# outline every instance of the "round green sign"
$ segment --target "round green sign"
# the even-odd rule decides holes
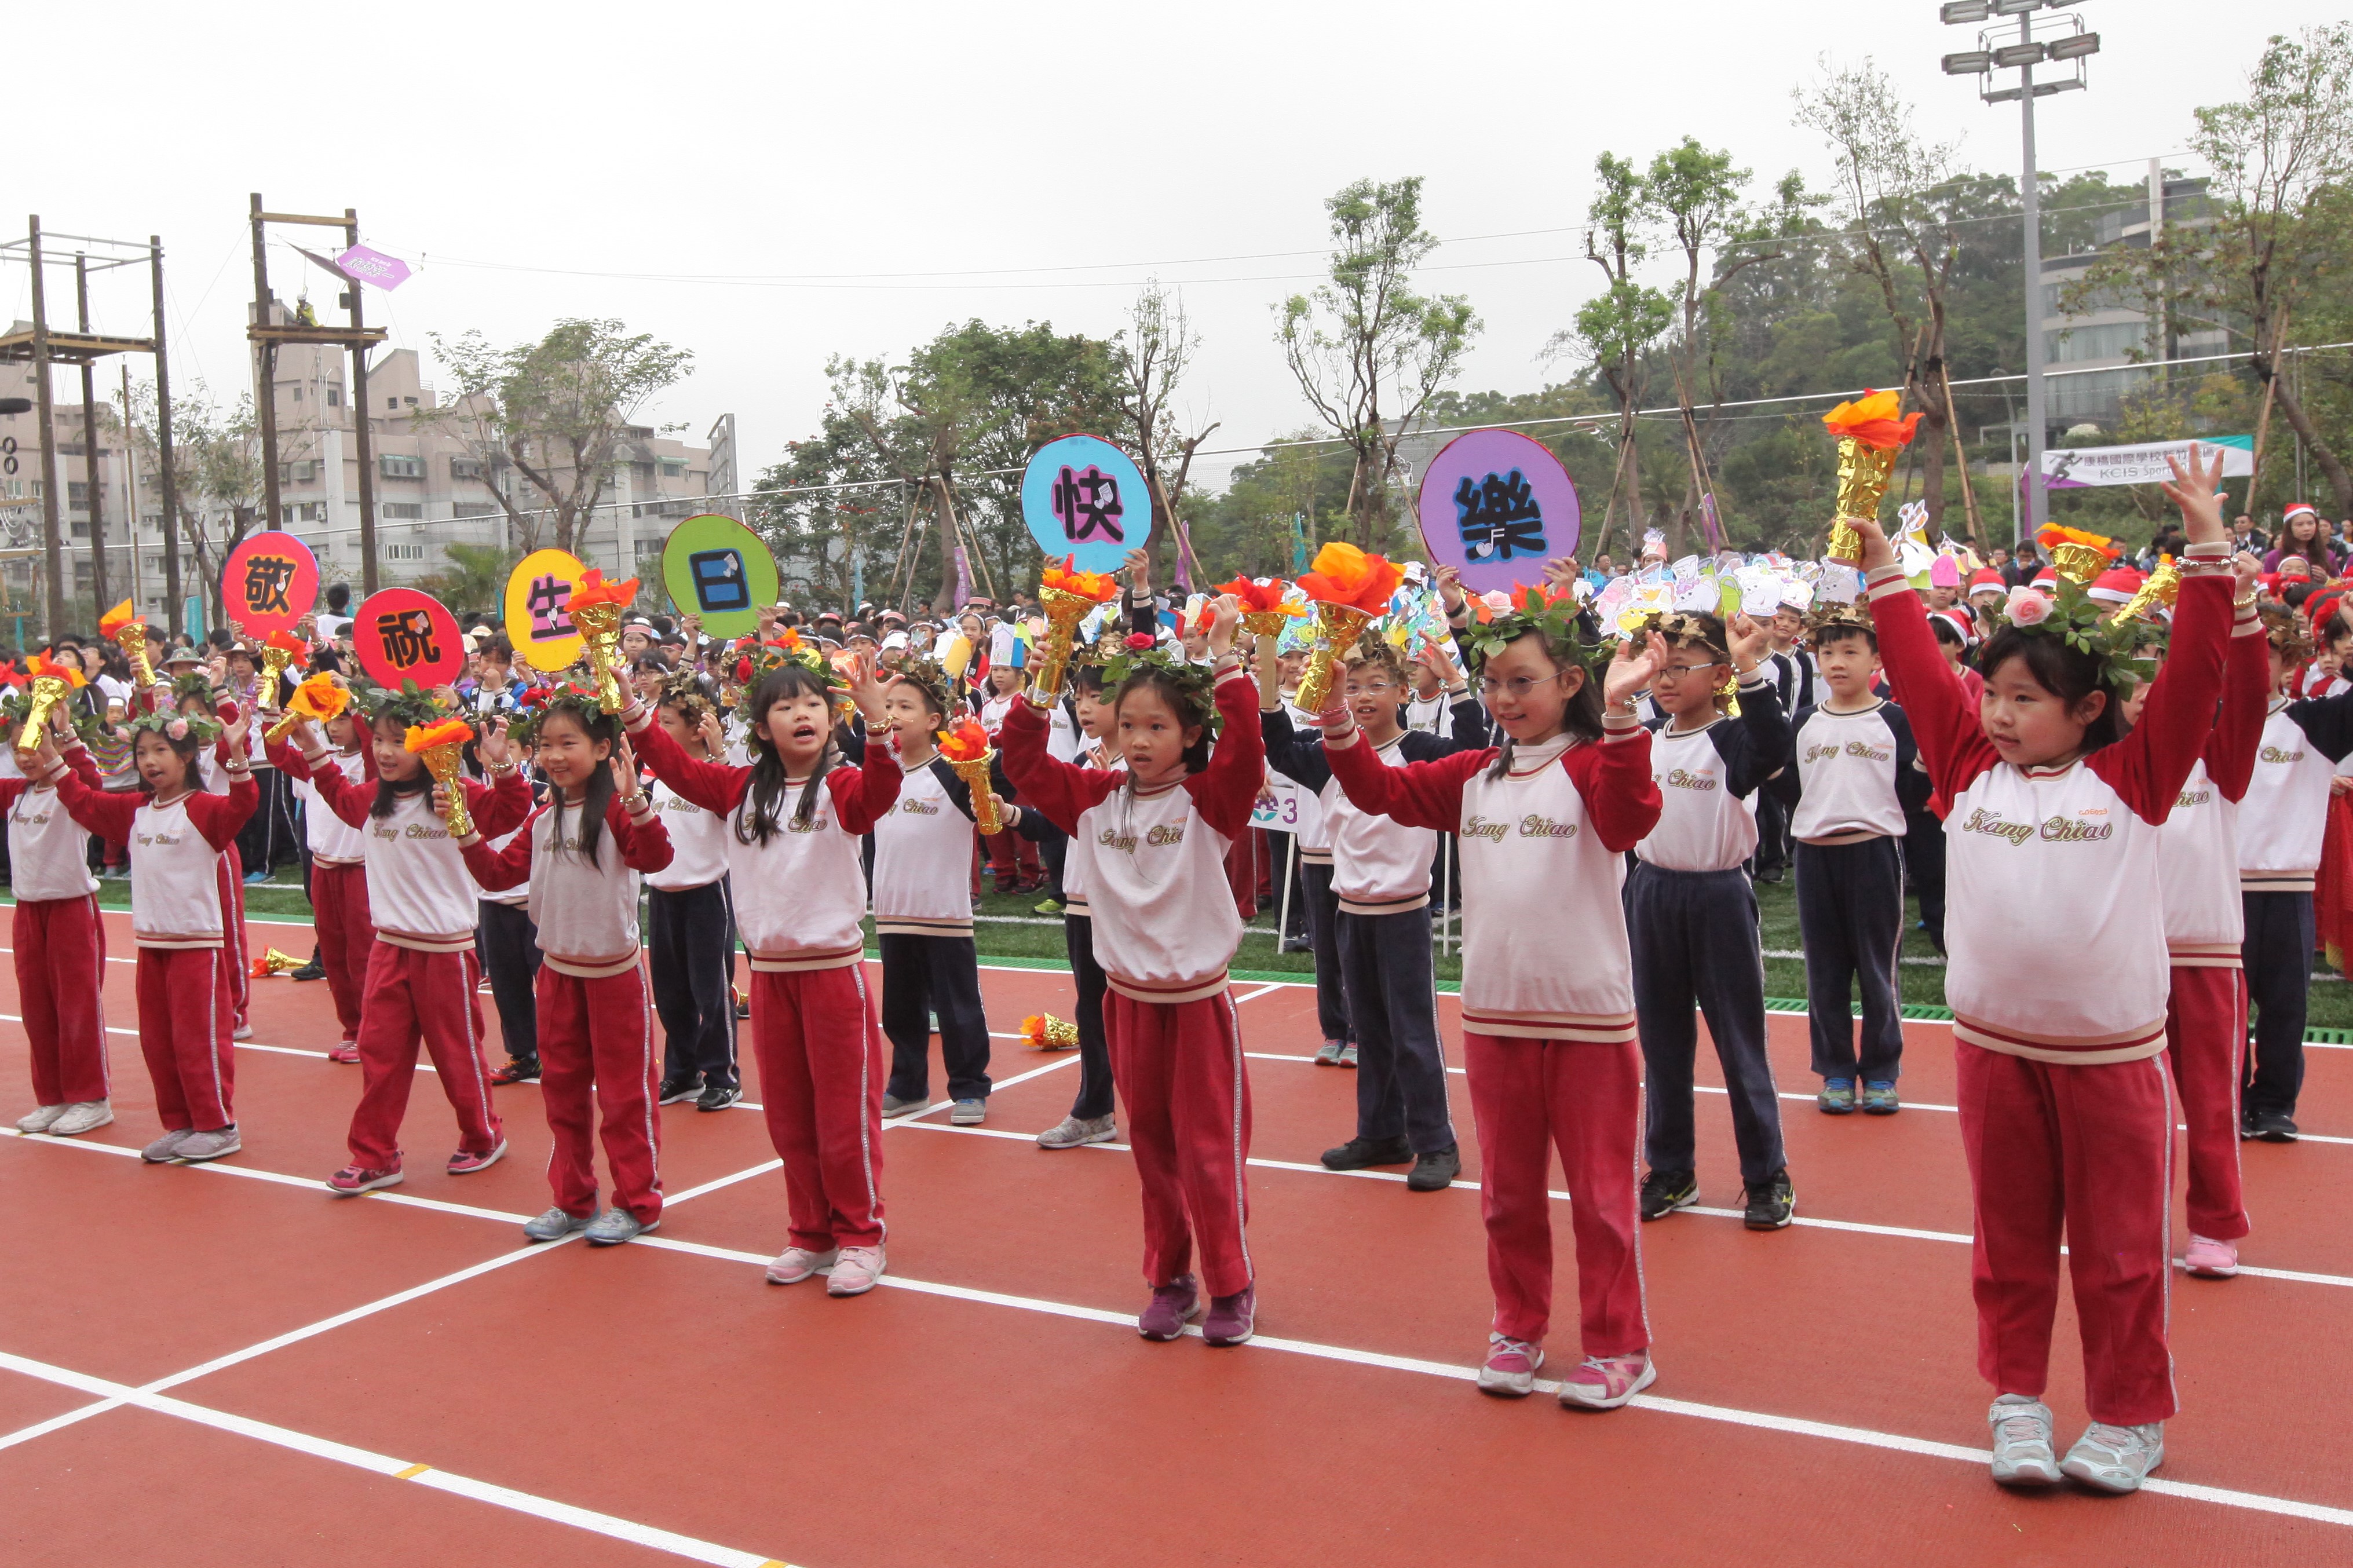
[[[757,607],[776,604],[780,587],[776,562],[764,542],[740,521],[713,513],[684,519],[670,533],[660,557],[664,584],[674,607],[681,614],[699,616],[706,634],[731,638],[755,630]]]

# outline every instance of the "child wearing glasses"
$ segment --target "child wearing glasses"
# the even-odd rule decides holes
[[[1794,1192],[1786,1166],[1776,1087],[1767,1056],[1762,962],[1755,893],[1745,867],[1757,848],[1758,788],[1789,762],[1791,736],[1773,680],[1767,629],[1742,615],[1727,623],[1708,613],[1673,613],[1658,623],[1665,651],[1650,692],[1663,717],[1651,722],[1651,771],[1662,802],[1657,823],[1637,846],[1625,893],[1636,1006],[1645,1072],[1647,1173],[1641,1190],[1641,1215],[1653,1221],[1696,1202],[1694,1070],[1697,1042],[1694,1005],[1704,1016],[1727,1085],[1744,1187],[1744,1223],[1757,1231],[1786,1227],[1794,1214]]]

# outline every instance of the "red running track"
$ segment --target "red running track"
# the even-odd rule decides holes
[[[1304,988],[1237,985],[1256,1104],[1252,1251],[1261,1268],[1260,1340],[1234,1352],[1138,1339],[1140,1237],[1131,1166],[1116,1147],[1047,1153],[1032,1139],[1069,1108],[1076,1065],[1001,1040],[988,1126],[951,1130],[938,1114],[891,1126],[883,1142],[892,1234],[887,1287],[855,1301],[764,1285],[758,1268],[781,1244],[785,1194],[756,1113],[664,1110],[669,1213],[658,1236],[620,1249],[525,1248],[515,1226],[545,1205],[546,1131],[530,1086],[502,1090],[512,1155],[479,1176],[442,1174],[455,1125],[427,1073],[410,1102],[407,1184],[359,1201],[328,1196],[358,1075],[322,1060],[335,1032],[324,986],[259,982],[237,1089],[246,1152],[215,1168],[143,1168],[133,1154],[158,1129],[136,1045],[130,963],[108,966],[118,1123],[79,1142],[0,1137],[0,1193],[19,1232],[0,1278],[0,1563],[406,1564],[456,1555],[502,1563],[698,1562],[855,1568],[945,1563],[2133,1563],[2353,1562],[2353,1436],[2335,1391],[2353,1381],[2353,1249],[2330,1202],[2353,1173],[2353,1052],[2314,1049],[2303,1119],[2327,1142],[2245,1146],[2252,1273],[2230,1283],[2177,1279],[2172,1331],[2182,1401],[2158,1489],[2130,1500],[2004,1494],[1987,1480],[1967,1280],[1968,1210],[1943,1026],[1911,1026],[1902,1116],[1826,1120],[1809,1109],[1803,1019],[1773,1020],[1799,1225],[1766,1236],[1742,1228],[1725,1101],[1701,1097],[1703,1205],[1642,1233],[1660,1382],[1634,1408],[1603,1416],[1481,1398],[1470,1385],[1489,1317],[1467,1101],[1454,1084],[1466,1183],[1446,1194],[1411,1194],[1394,1173],[1335,1176],[1315,1156],[1352,1131],[1354,1076],[1313,1066],[1313,1001]],[[1009,969],[983,975],[994,1021],[1069,1005],[1067,976]],[[2072,1314],[2063,1308],[2051,1400],[2070,1439],[2083,1419]],[[0,1052],[0,1121],[31,1103],[21,1047]]]

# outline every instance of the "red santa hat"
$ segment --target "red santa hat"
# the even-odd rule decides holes
[[[2129,601],[2143,584],[2145,578],[2137,570],[2126,566],[2116,566],[2100,573],[2087,590],[2088,596],[2108,603],[2121,605]]]
[[[1956,610],[1929,611],[1929,620],[1944,622],[1957,633],[1961,646],[1965,648],[1974,645],[1977,639],[1970,617]]]
[[[2282,514],[2283,526],[2301,515],[2318,517],[2316,510],[2311,502],[2296,501],[2289,504]]]
[[[2055,594],[2055,586],[2058,577],[2055,568],[2046,564],[2033,575],[2030,585],[2047,594]]]
[[[1999,570],[1989,566],[1980,567],[1971,574],[1967,583],[1967,595],[1971,597],[1981,592],[1989,591],[2006,596],[2009,586]]]

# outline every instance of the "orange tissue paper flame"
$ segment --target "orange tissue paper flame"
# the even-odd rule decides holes
[[[310,650],[307,642],[282,629],[270,633],[264,640],[264,646],[287,652],[295,658],[307,658]]]
[[[2037,532],[2036,541],[2047,550],[2063,544],[2074,544],[2098,550],[2110,560],[2116,559],[2121,552],[2110,538],[2054,523],[2046,523]]]
[[[1285,600],[1288,584],[1278,577],[1261,583],[1240,575],[1229,582],[1216,585],[1215,593],[1235,595],[1246,613],[1281,613],[1295,616],[1304,616],[1304,609]]]
[[[1324,544],[1313,561],[1313,569],[1298,578],[1298,585],[1309,599],[1346,605],[1375,615],[1384,612],[1402,579],[1402,570],[1378,554],[1369,554],[1342,541]]]
[[[1109,574],[1073,571],[1075,556],[1067,556],[1060,568],[1049,563],[1040,576],[1043,586],[1090,599],[1098,603],[1108,601],[1117,594],[1118,586],[1114,577]]]
[[[1823,416],[1823,423],[1833,437],[1852,438],[1865,446],[1883,450],[1897,449],[1910,443],[1923,415],[1917,412],[1898,419],[1901,398],[1899,392],[1870,390],[1861,399],[1841,404]]]
[[[126,598],[106,613],[100,621],[99,631],[101,636],[111,638],[121,629],[131,624],[134,618],[132,600]]]
[[[604,605],[626,606],[636,598],[639,586],[638,579],[632,578],[617,582],[607,582],[599,569],[590,568],[583,573],[580,582],[575,585],[567,605],[574,608]]]
[[[1023,1019],[1020,1026],[1020,1033],[1025,1042],[1034,1047],[1042,1047],[1046,1038],[1047,1022],[1044,1016],[1038,1015],[1029,1015]]]
[[[37,652],[27,659],[28,675],[34,678],[48,676],[65,679],[70,688],[79,689],[88,684],[79,668],[60,663]]]
[[[440,745],[461,745],[473,738],[472,727],[462,718],[448,718],[428,726],[408,726],[405,735],[405,746],[409,752],[421,752]]]
[[[936,745],[940,754],[952,763],[976,761],[987,754],[990,749],[989,736],[984,727],[976,721],[965,720],[953,729],[937,731]]]
[[[329,675],[319,673],[299,683],[290,701],[289,707],[307,717],[322,721],[338,717],[349,704],[349,692]]]

